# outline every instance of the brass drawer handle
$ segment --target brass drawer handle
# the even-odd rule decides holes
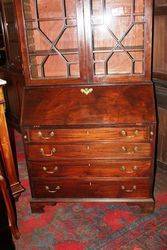
[[[49,186],[45,186],[45,189],[50,193],[55,193],[61,189],[60,185],[59,187],[58,185],[54,190],[50,190]]]
[[[122,184],[121,189],[128,193],[132,193],[133,192],[137,190],[135,189],[137,189],[135,185],[131,188],[133,189],[125,189],[127,188],[123,185]]]
[[[134,135],[129,135],[128,138],[134,138],[138,136],[139,136],[139,130],[135,130],[134,133]]]
[[[139,130],[136,129],[133,133],[133,135],[128,135],[127,131],[125,130],[121,130],[120,134],[122,135],[120,136],[131,138],[133,138],[139,135]]]
[[[120,135],[124,137],[127,136],[127,132],[125,130],[121,130],[120,134],[122,134]]]
[[[88,95],[93,92],[93,88],[85,88],[80,90],[82,94]]]
[[[122,151],[127,152],[128,152],[128,151],[127,147],[123,146],[122,145],[122,149],[121,147]]]
[[[134,153],[139,151],[139,147],[137,146],[135,146],[133,150]]]
[[[39,137],[45,140],[49,140],[50,138],[54,137],[55,133],[53,131],[49,133],[49,136],[43,136],[43,135],[41,131],[39,131],[38,134]]]
[[[48,174],[54,174],[57,170],[58,172],[58,167],[56,165],[53,170],[54,171],[48,171],[48,170],[45,166],[42,168],[44,171],[45,172]]]
[[[121,166],[120,169],[128,174],[131,174],[137,171],[138,170],[138,166],[133,166],[132,170],[127,170],[125,166]]]
[[[139,135],[139,130],[135,130],[134,133],[134,137]]]
[[[139,147],[137,146],[133,146],[135,147],[131,150],[124,146],[122,146],[121,149],[122,151],[127,153],[130,154],[135,153],[139,151]]]
[[[56,149],[54,148],[50,151],[52,152],[48,154],[46,153],[45,153],[43,148],[41,148],[40,151],[41,152],[43,156],[47,157],[51,157],[52,156],[56,153]]]

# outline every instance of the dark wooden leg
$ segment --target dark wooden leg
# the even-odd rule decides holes
[[[47,202],[41,202],[33,201],[33,198],[30,202],[31,212],[34,213],[43,213],[44,211],[44,207],[50,205],[48,206],[53,206],[57,204],[56,202],[51,203]]]

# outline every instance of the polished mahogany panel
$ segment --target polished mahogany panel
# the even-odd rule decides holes
[[[25,91],[22,121],[22,126],[59,125],[80,125],[99,124],[100,126],[109,124],[130,123],[134,124],[138,123],[143,124],[141,123],[155,122],[155,116],[153,96],[153,89],[151,85],[142,85],[138,86],[114,86],[110,87],[105,86],[97,87],[92,86],[87,88],[82,87],[46,88],[32,88]]]

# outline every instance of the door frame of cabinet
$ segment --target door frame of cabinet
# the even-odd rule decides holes
[[[87,62],[88,68],[89,82],[96,83],[104,83],[109,82],[107,83],[122,82],[144,82],[151,81],[151,69],[152,47],[152,36],[153,14],[153,0],[145,0],[145,28],[144,30],[145,34],[144,47],[145,49],[144,54],[145,54],[144,59],[144,75],[140,74],[135,76],[129,75],[114,75],[100,76],[96,76],[93,74],[94,70],[93,68],[92,51],[93,51],[92,44],[92,40],[91,19],[91,11],[90,0],[85,0],[84,3],[84,10],[85,32],[86,36],[87,52]]]
[[[62,84],[62,83],[69,84],[84,82],[86,82],[87,76],[87,71],[85,61],[85,56],[86,58],[85,51],[85,36],[84,32],[83,5],[83,1],[81,0],[76,0],[77,21],[78,37],[79,62],[80,73],[80,77],[72,78],[57,78],[55,77],[54,79],[48,78],[31,78],[31,73],[29,69],[29,61],[28,48],[26,36],[25,22],[23,8],[22,0],[14,0],[15,6],[16,15],[17,17],[19,34],[21,46],[22,55],[23,67],[26,83],[27,86],[33,86],[37,85],[38,86],[42,85]]]
[[[152,47],[152,30],[153,8],[153,0],[145,0],[145,39],[144,43],[145,51],[144,62],[145,67],[145,72],[146,73],[134,76],[130,75],[112,75],[97,77],[93,75],[92,48],[92,37],[90,21],[90,0],[76,0],[77,6],[77,16],[80,18],[77,18],[78,36],[79,58],[80,74],[80,78],[53,78],[55,79],[47,78],[38,78],[40,79],[31,78],[29,67],[29,58],[28,54],[26,34],[22,0],[14,0],[16,14],[17,18],[19,34],[21,50],[22,54],[23,68],[27,87],[28,86],[37,86],[65,84],[88,83],[111,83],[120,82],[124,83],[145,82],[151,82],[151,69]]]

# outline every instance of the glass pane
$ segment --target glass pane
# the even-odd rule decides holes
[[[34,0],[23,0],[23,4],[25,16],[25,19],[28,20],[35,19],[36,17],[36,9],[35,4],[36,6],[36,1]]]
[[[39,17],[42,18],[49,18],[62,17],[64,16],[64,12],[63,1],[61,0],[46,0],[44,1],[38,1],[38,9]]]
[[[116,45],[116,41],[115,40],[111,35],[109,31],[108,31],[106,27],[102,26],[98,26],[100,27],[95,27],[94,30],[93,35],[93,39],[94,49],[99,49],[97,48],[101,49],[106,48],[104,49],[114,47]]]
[[[44,35],[43,34],[43,38],[45,36],[52,42],[54,42],[59,36],[61,32],[64,28],[64,21],[62,20],[58,20],[56,21],[48,21],[42,22],[41,20],[40,25],[40,29]],[[42,38],[42,35],[41,36]]]
[[[27,36],[28,50],[30,62],[31,76],[36,78],[53,77],[64,77],[62,78],[79,77],[78,42],[77,19],[76,12],[76,0],[51,0],[40,1],[34,0],[23,0],[24,6],[24,11],[26,23],[26,30]]]
[[[103,14],[103,6],[102,2],[104,1],[98,0],[93,0],[92,2],[91,0],[92,15],[97,16],[102,16]]]
[[[110,30],[111,30],[118,39],[121,39],[125,34],[130,26],[131,24],[131,17],[129,16],[124,17],[112,16],[110,18],[109,14],[105,20],[105,23]]]
[[[6,61],[6,53],[4,35],[4,30],[2,17],[2,13],[0,11],[0,66],[5,65]]]
[[[93,56],[92,54],[94,65],[94,74],[97,75],[128,74],[132,75],[144,73],[144,40],[145,32],[144,21],[145,1],[143,0],[91,0],[91,14],[92,34]]]
[[[143,48],[144,44],[144,35],[143,37],[144,31],[144,25],[142,24],[137,24],[132,27],[132,28],[126,36],[122,43],[125,46],[137,47],[139,46]]]
[[[132,0],[106,0],[106,7],[105,5],[106,10],[106,14],[108,14],[110,16],[112,13],[112,16],[121,16],[127,14],[131,14],[132,10]]]
[[[66,69],[67,71],[66,63],[64,59],[58,55],[51,55],[51,57],[50,55],[45,63],[44,69],[46,78],[47,76],[51,76],[55,77],[53,76],[61,77],[66,76]]]
[[[66,7],[66,15],[69,17],[76,17],[76,0],[69,0],[71,1],[67,0],[65,1]]]
[[[45,57],[43,56],[31,56],[30,59],[31,71],[32,75],[34,78],[41,77],[42,77],[43,73],[43,71],[41,65]]]
[[[17,67],[20,68],[20,56],[19,58],[20,51],[19,44],[18,33],[17,28],[15,15],[13,1],[11,0],[4,0],[3,2],[4,12],[5,10],[6,25],[7,32],[8,34],[7,39],[9,43],[8,50],[9,48],[9,58],[10,62],[14,64],[16,68]]]
[[[37,66],[31,65],[31,74],[33,78],[37,78],[42,77],[42,74],[40,65],[35,65]]]
[[[118,53],[114,53],[111,57],[108,62],[108,74],[128,74],[128,73],[130,74],[132,70],[132,62],[128,55],[124,52],[116,52]]]
[[[45,51],[50,49],[50,43],[45,37],[42,33],[37,30],[29,31],[28,29],[27,34],[27,39],[29,52],[41,51],[41,50]]]
[[[143,62],[141,61],[136,61],[134,67],[134,72],[137,74],[141,74],[143,71]]]
[[[63,56],[56,54],[56,52],[52,52],[55,54],[53,54],[49,56],[31,56],[30,59],[31,68],[32,74],[34,78],[49,77],[55,77],[53,76],[60,77],[66,77],[67,71],[68,70],[70,75],[73,77],[79,76],[79,61],[78,54],[66,54],[66,52],[63,52],[62,54]],[[67,67],[66,65],[67,63]]]
[[[71,64],[70,67],[71,76],[79,76],[79,64]]]
[[[144,0],[136,0],[135,3],[135,13],[139,13],[144,14],[144,10],[145,6],[144,7],[145,3]]]
[[[104,75],[105,73],[105,67],[104,63],[99,62],[94,64],[96,65],[94,66],[95,68],[95,74],[98,75]]]
[[[76,27],[67,27],[64,31],[59,40],[57,44],[57,48],[60,49],[64,49],[71,50],[73,49],[77,51],[77,46],[78,48],[77,41],[75,38],[77,37],[77,31]]]

